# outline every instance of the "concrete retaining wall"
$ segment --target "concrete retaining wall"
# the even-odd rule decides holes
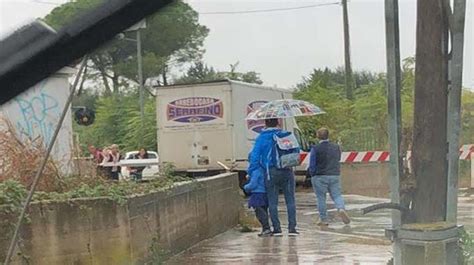
[[[76,200],[64,202],[36,203],[32,205],[30,215],[31,223],[26,225],[22,231],[22,241],[21,248],[23,256],[33,264],[143,264],[153,258],[162,259],[166,256],[177,253],[202,240],[212,237],[237,225],[241,200],[238,191],[238,183],[236,174],[223,174],[217,176],[201,179],[195,182],[184,184],[166,191],[130,198],[126,205],[122,206],[106,198]],[[17,256],[14,264],[22,264],[21,256]],[[2,259],[7,247],[2,247]],[[6,246],[4,242],[0,242],[0,246]]]
[[[344,194],[356,194],[369,196],[389,198],[389,162],[379,162],[377,163],[363,163],[341,164],[341,183]],[[459,185],[460,188],[464,188],[469,187],[470,176],[469,175],[469,166],[466,161],[461,161]]]
[[[353,164],[341,164],[341,183],[343,194],[355,194],[378,197],[389,197],[389,163],[355,163]]]

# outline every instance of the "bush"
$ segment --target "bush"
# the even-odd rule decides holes
[[[470,263],[474,261],[474,239],[464,228],[460,230],[460,232],[459,245],[461,250],[462,256],[461,255],[462,260],[459,264],[472,264]]]
[[[7,180],[0,183],[0,231],[5,231],[5,233],[0,233],[0,243],[4,239],[9,239],[12,235],[13,230],[14,232],[14,227],[22,208],[22,202],[26,195],[26,189],[22,184],[17,181],[11,180]]]

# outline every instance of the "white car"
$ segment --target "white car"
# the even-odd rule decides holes
[[[157,152],[152,151],[148,151],[148,158],[146,159],[140,159],[140,161],[145,163],[149,162],[154,164],[152,165],[147,165],[145,169],[143,170],[142,175],[142,179],[145,180],[154,178],[158,177],[159,169],[159,168],[158,164],[159,160]],[[134,158],[138,153],[140,151],[130,151],[132,152],[127,152],[124,157],[120,162],[125,163],[129,160],[137,160]],[[122,166],[121,169],[121,174],[123,179],[131,179],[130,174],[130,172],[127,166]]]

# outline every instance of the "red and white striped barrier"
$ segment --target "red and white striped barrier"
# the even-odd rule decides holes
[[[355,152],[342,152],[340,162],[343,163],[360,163],[367,162],[365,163],[372,162],[382,162],[389,161],[389,152],[385,151],[375,151],[357,152],[353,151]],[[301,153],[301,158],[302,164],[309,164],[309,153]]]
[[[344,163],[350,163],[369,162],[380,162],[389,161],[389,152],[383,151],[367,151],[365,152],[343,152],[341,155],[341,162]]]
[[[467,160],[471,159],[471,158],[474,154],[474,144],[469,144],[471,145],[463,145],[460,151],[461,151],[460,158],[462,160]]]
[[[365,151],[361,152],[354,151],[350,152],[342,152],[340,163],[359,163],[380,162],[388,162],[390,159],[390,153],[386,151]],[[473,155],[474,151],[474,145],[463,145],[460,150],[460,160],[470,160]],[[301,153],[301,157],[302,165],[309,165],[309,153],[305,152]],[[407,151],[407,158],[410,159],[411,157],[411,151]]]
[[[469,160],[473,155],[470,153],[474,153],[474,145],[470,144],[472,145],[463,145],[460,150],[460,155],[459,159],[462,160]],[[407,158],[410,159],[411,159],[412,154],[411,151],[408,151],[407,154]]]

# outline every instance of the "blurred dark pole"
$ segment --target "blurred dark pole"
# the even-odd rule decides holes
[[[52,29],[42,22],[37,21],[22,28],[0,42],[0,105],[8,101],[33,86],[40,81],[75,61],[114,38],[117,34],[132,26],[144,18],[154,13],[173,1],[169,0],[115,0],[106,2],[101,6],[92,10],[65,26],[57,32]]]

